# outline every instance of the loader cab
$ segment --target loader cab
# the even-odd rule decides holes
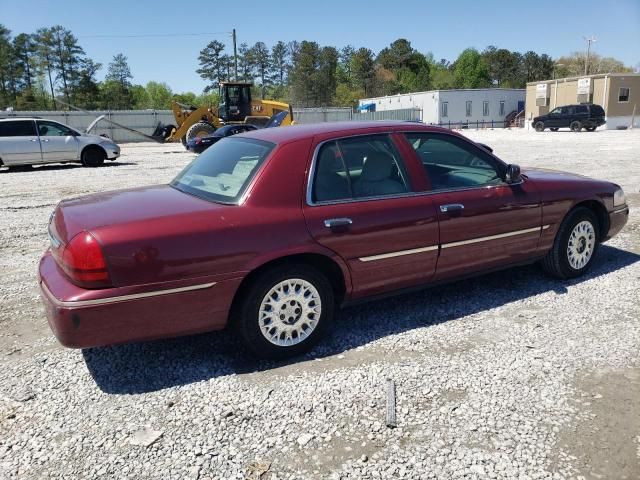
[[[219,86],[219,94],[220,98],[219,111],[220,118],[225,122],[242,122],[247,117],[251,115],[251,90],[252,84],[248,82],[221,82]]]

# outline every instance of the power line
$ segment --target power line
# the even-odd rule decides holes
[[[78,35],[78,38],[142,38],[165,37],[189,37],[211,35],[230,35],[232,32],[225,31],[223,32],[212,32],[190,33],[161,33],[143,34],[121,35],[104,34],[90,35]]]

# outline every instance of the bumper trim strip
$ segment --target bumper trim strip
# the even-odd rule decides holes
[[[191,286],[160,290],[135,294],[124,295],[104,298],[90,300],[64,301],[57,299],[50,291],[42,280],[41,285],[42,289],[51,301],[58,307],[85,307],[102,305],[159,296],[167,295],[211,288],[216,282],[195,285]]]

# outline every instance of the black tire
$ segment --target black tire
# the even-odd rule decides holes
[[[186,142],[198,137],[201,137],[209,135],[215,132],[216,128],[212,125],[206,122],[198,122],[191,126],[188,130],[186,134]]]
[[[166,140],[173,132],[176,128],[174,125],[169,124],[169,125],[164,126],[161,133],[164,140],[165,139]]]
[[[567,214],[558,231],[552,248],[541,261],[541,266],[546,273],[557,278],[566,279],[577,277],[585,273],[590,267],[596,255],[599,246],[600,232],[597,218],[593,211],[585,207],[578,207]],[[569,257],[569,241],[573,231],[580,222],[589,222],[593,229],[593,233],[594,241],[592,250],[587,262],[579,268],[571,265]]]
[[[593,132],[597,129],[596,128],[595,126],[590,126],[592,127],[585,127],[585,130],[589,132]]]
[[[560,129],[557,127],[550,127],[550,131],[555,132],[556,132]]]
[[[545,126],[543,122],[541,121],[539,121],[535,123],[534,127],[537,133],[538,132],[543,132],[545,128]]]
[[[231,321],[240,338],[249,351],[254,355],[261,358],[280,359],[296,356],[309,350],[320,340],[332,322],[335,306],[335,302],[333,290],[326,276],[312,267],[303,264],[274,267],[261,273],[248,284],[235,303]],[[319,296],[320,313],[315,326],[305,338],[292,345],[278,345],[267,339],[260,329],[259,320],[262,303],[267,300],[268,293],[280,283],[290,279],[301,280],[311,285]],[[303,306],[298,303],[289,307],[290,300],[282,302],[282,298],[292,298],[286,296],[279,298],[271,296],[275,305],[270,308],[283,309],[280,318],[283,322],[292,321],[291,325],[302,326],[306,323],[297,323],[304,318]],[[280,324],[273,323],[275,335]],[[313,301],[306,305],[318,305]],[[292,316],[298,315],[297,319]]]
[[[580,122],[576,120],[576,121],[571,122],[570,126],[570,130],[574,132],[580,132],[582,128],[582,126],[581,122]]]
[[[98,147],[91,147],[84,150],[81,157],[82,163],[85,167],[98,167],[103,165],[106,156],[104,151]]]

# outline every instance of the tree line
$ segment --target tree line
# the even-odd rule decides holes
[[[521,53],[491,46],[479,51],[473,48],[466,49],[452,62],[417,51],[407,39],[398,39],[377,53],[367,48],[322,46],[312,41],[277,42],[269,48],[264,42],[239,45],[237,59],[228,53],[224,44],[216,40],[210,42],[199,52],[197,73],[206,81],[206,87],[200,96],[192,92],[175,93],[163,82],[148,82],[145,86],[132,84],[133,77],[125,55],[118,52],[107,66],[104,80],[98,81],[96,76],[103,66],[89,58],[71,31],[61,26],[40,28],[34,33],[13,35],[0,23],[0,109],[31,110],[66,109],[65,104],[72,104],[84,109],[167,109],[172,99],[188,105],[217,104],[217,84],[223,80],[234,80],[237,60],[237,79],[254,83],[254,96],[285,101],[299,107],[352,106],[361,98],[436,89],[503,87],[522,88],[529,82],[557,77],[583,75],[585,68],[585,54],[578,52],[556,59],[531,51]],[[632,70],[616,59],[591,54],[587,73],[623,72]]]

